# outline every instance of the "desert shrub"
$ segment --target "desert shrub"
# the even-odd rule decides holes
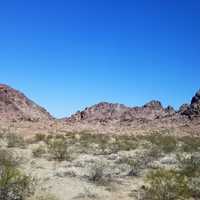
[[[34,137],[34,141],[37,142],[41,141],[45,141],[46,137],[46,135],[44,134],[36,134]]]
[[[200,176],[200,155],[195,153],[193,154],[185,155],[185,156],[182,154],[177,154],[177,160],[179,161],[179,165],[180,171],[181,173],[188,177]]]
[[[68,150],[68,146],[66,141],[62,139],[51,139],[53,140],[49,141],[48,145],[48,149],[49,153],[53,156],[53,159],[60,161],[67,160],[71,160],[70,152]]]
[[[193,198],[196,199],[200,199],[200,177],[194,177],[196,178],[191,178],[189,182],[189,188],[191,192]]]
[[[79,141],[81,145],[85,147],[89,147],[92,144],[99,144],[100,146],[102,145],[103,147],[106,143],[107,145],[107,143],[109,139],[109,137],[105,135],[85,133],[82,136],[81,134],[80,140],[81,141]]]
[[[18,168],[18,161],[13,158],[11,153],[5,150],[1,150],[0,153],[0,200],[25,200],[25,198],[29,196],[33,192],[34,188],[34,183],[33,179],[27,176],[21,172]]]
[[[32,197],[27,200],[58,200],[58,199],[55,195],[48,193],[42,193],[44,194],[35,195]]]
[[[115,138],[116,140],[114,144],[116,149],[118,150],[116,151],[127,151],[135,149],[138,147],[138,142],[136,138],[135,137],[127,136],[120,136]]]
[[[31,179],[27,176],[22,173],[16,168],[12,166],[6,165],[5,166],[1,166],[0,173],[0,199],[5,200],[23,200],[28,196],[31,194],[32,190],[31,186],[30,188]]]
[[[153,200],[171,200],[184,199],[188,199],[191,195],[188,185],[188,181],[186,177],[182,175],[177,172],[172,170],[158,169],[159,170],[149,172],[149,173],[146,178],[148,184],[145,190],[145,195],[144,199]]]
[[[50,143],[48,142],[51,142],[54,137],[52,136],[54,135],[47,135],[45,139],[45,143],[48,144]]]
[[[198,137],[194,137],[186,136],[181,138],[180,139],[181,143],[182,141],[181,149],[182,151],[187,152],[192,152],[190,153],[200,151],[200,138]]]
[[[177,144],[177,140],[174,136],[168,135],[154,134],[150,134],[152,135],[147,135],[140,138],[151,142],[152,144],[157,145],[157,147],[161,149],[164,153],[170,153],[176,150]]]
[[[14,147],[25,148],[26,146],[26,144],[24,138],[22,136],[15,134],[7,134],[6,137],[7,141],[7,145],[9,148]]]
[[[92,188],[84,187],[84,191],[83,192],[78,194],[74,199],[88,199],[88,200],[90,199],[95,200],[93,199],[98,199],[98,194],[97,196],[96,192],[95,192],[91,189]]]
[[[134,157],[122,157],[121,159],[117,160],[117,163],[123,163],[127,164],[131,167],[131,171],[129,172],[128,176],[135,176],[139,175],[140,171],[144,169],[148,168],[148,164],[159,158],[161,154],[159,150],[159,149],[154,146],[151,146],[148,150],[142,151],[135,153]]]
[[[46,151],[46,150],[44,145],[39,145],[39,146],[33,149],[32,152],[34,157],[40,157],[47,152]]]
[[[89,181],[90,181],[98,185],[104,185],[109,183],[110,179],[107,177],[105,177],[104,172],[105,165],[103,163],[99,162],[96,163],[90,167],[89,175],[88,177]]]
[[[128,151],[134,149],[136,149],[138,145],[137,141],[135,137],[127,136],[110,136],[102,134],[96,134],[84,133],[84,134],[80,136],[79,143],[80,143],[82,147],[89,149],[91,148],[92,144],[96,144],[98,146],[98,150],[99,148],[101,154],[107,154],[116,153],[119,151]]]
[[[22,157],[18,156],[19,157],[14,156],[16,157],[13,156],[13,151],[11,151],[8,149],[0,149],[0,167],[6,165],[12,166],[15,167],[19,165],[22,161]]]

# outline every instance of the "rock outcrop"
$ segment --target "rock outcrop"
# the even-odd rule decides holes
[[[22,93],[6,85],[2,84],[0,84],[0,120],[3,121],[14,121],[12,122],[19,121],[32,121],[34,122],[42,120],[50,120],[54,118],[43,108],[39,106],[35,103],[29,99]]]
[[[79,111],[70,117],[65,119],[67,123],[68,122],[79,122],[83,121],[88,122],[94,122],[94,123],[98,122],[102,123],[117,122],[124,122],[128,121],[130,122],[135,120],[142,119],[145,121],[153,120],[162,117],[170,115],[175,112],[173,108],[171,107],[163,108],[161,102],[153,100],[141,107],[128,107],[122,104],[115,104],[104,102],[100,103],[85,109],[86,110],[80,111]]]
[[[76,113],[70,117],[64,119],[64,122],[68,124],[87,124],[95,126],[98,124],[102,125],[106,127],[111,127],[114,129],[117,127],[128,127],[136,129],[158,129],[156,128],[166,129],[170,128],[175,129],[180,127],[184,129],[186,127],[193,131],[198,129],[198,124],[200,116],[200,91],[198,91],[192,99],[190,104],[183,104],[177,112],[172,106],[167,106],[165,109],[160,102],[156,100],[151,101],[140,107],[128,107],[122,104],[115,104],[104,102],[97,104]]]
[[[82,111],[79,111],[71,116],[63,119],[54,119],[46,110],[29,99],[22,93],[4,84],[0,84],[0,123],[4,129],[6,124],[9,128],[10,122],[16,122],[15,125],[19,133],[24,132],[28,134],[41,132],[43,131],[56,133],[59,131],[65,132],[70,131],[75,131],[90,130],[100,133],[119,133],[119,134],[145,131],[147,132],[151,130],[179,130],[182,134],[183,132],[192,133],[199,133],[200,127],[200,89],[195,95],[189,104],[183,104],[177,112],[172,106],[163,107],[160,101],[154,100],[149,102],[142,106],[129,107],[122,104],[114,103],[102,102],[86,108]],[[40,122],[38,123],[31,123],[33,122]]]
[[[181,113],[179,114],[185,115],[189,118],[191,119],[196,117],[200,117],[200,90],[199,90],[192,99],[191,102],[191,104],[183,104],[180,108],[179,112]]]

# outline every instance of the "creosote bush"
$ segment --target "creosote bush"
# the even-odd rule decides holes
[[[157,148],[158,148],[164,152],[165,153],[170,153],[176,150],[177,146],[177,140],[174,136],[168,135],[162,135],[158,133],[154,133],[146,136],[142,136],[138,138],[149,141],[153,144],[157,146]]]
[[[35,135],[34,140],[35,142],[44,141],[46,140],[46,135],[44,134],[39,134],[39,133]]]
[[[6,135],[7,143],[8,148],[17,147],[21,148],[25,148],[26,147],[26,143],[23,137],[19,135],[15,134],[12,134],[10,133]]]
[[[71,160],[70,151],[69,153],[67,142],[65,140],[58,138],[60,139],[53,139],[49,140],[48,145],[48,149],[49,153],[54,157],[52,158],[59,161],[70,160]]]
[[[44,194],[35,195],[32,197],[27,200],[58,200],[58,199],[55,195],[48,193],[42,193]]]
[[[189,153],[196,152],[200,151],[200,138],[198,137],[185,136],[185,137],[180,138],[181,143],[182,141],[181,150],[185,152],[191,152]]]
[[[105,165],[103,163],[99,162],[95,163],[95,164],[91,166],[89,173],[89,178],[88,176],[89,181],[90,181],[98,185],[105,185],[109,183],[110,182],[110,178],[106,177],[105,178],[104,171]]]
[[[12,158],[11,154],[7,153],[6,150],[1,150],[0,157],[0,200],[24,200],[33,193],[34,187],[34,183],[33,179],[28,176],[27,176],[21,172],[18,168],[18,163],[14,161],[14,158]]]
[[[149,172],[146,179],[148,184],[147,188],[145,190],[145,195],[144,199],[149,200],[171,200],[184,199],[188,199],[191,197],[191,193],[189,188],[188,185],[188,179],[184,176],[175,171],[171,170],[161,169],[157,169],[159,170]]]
[[[188,177],[200,177],[200,155],[199,153],[195,154],[195,153],[190,155],[184,156],[182,155],[184,154],[177,154],[177,158],[179,162],[180,173],[181,173],[187,176]]]
[[[40,157],[47,152],[46,151],[46,150],[44,145],[39,145],[39,146],[33,149],[32,152],[34,157]]]

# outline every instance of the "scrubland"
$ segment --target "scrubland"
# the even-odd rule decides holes
[[[181,137],[176,137],[170,134],[168,131],[148,133],[138,136],[133,136],[123,135],[123,136],[100,134],[96,135],[86,131],[82,132],[70,132],[63,134],[50,135],[38,134],[31,138],[26,139],[18,135],[10,133],[2,133],[0,137],[0,200],[88,200],[92,199],[103,200],[167,200],[188,199],[195,200],[200,199],[200,138],[191,136]]]

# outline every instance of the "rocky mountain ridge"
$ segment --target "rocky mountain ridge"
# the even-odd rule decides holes
[[[14,121],[27,121],[36,122],[41,120],[45,121],[46,120],[52,120],[53,118],[45,109],[35,103],[31,100],[27,98],[24,94],[19,91],[14,89],[9,86],[4,84],[0,84],[0,120],[16,122]]]
[[[161,102],[155,100],[151,101],[140,107],[129,107],[122,104],[114,103],[102,102],[87,108],[82,111],[79,111],[71,116],[63,119],[55,119],[43,108],[32,101],[22,93],[4,84],[0,84],[0,123],[1,127],[9,127],[11,123],[15,123],[13,126],[17,127],[19,133],[23,132],[26,134],[45,132],[54,132],[52,133],[71,131],[76,131],[91,130],[100,133],[119,133],[119,134],[131,132],[138,132],[138,130],[143,132],[151,130],[181,129],[180,132],[199,133],[200,123],[200,89],[192,98],[190,104],[183,104],[177,112],[173,107],[169,106],[165,108],[162,106]]]
[[[93,106],[86,108],[82,111],[79,111],[70,117],[65,119],[66,122],[72,122],[72,123],[84,121],[88,122],[92,122],[96,123],[97,122],[108,123],[112,121],[116,121],[121,122],[129,121],[129,122],[140,119],[144,121],[153,121],[158,119],[167,118],[171,119],[172,118],[180,119],[186,117],[184,118],[192,119],[200,116],[200,89],[192,99],[190,104],[183,104],[177,112],[172,106],[164,108],[160,101],[154,100],[146,104],[141,107],[128,107],[122,104],[117,104],[102,102]]]

